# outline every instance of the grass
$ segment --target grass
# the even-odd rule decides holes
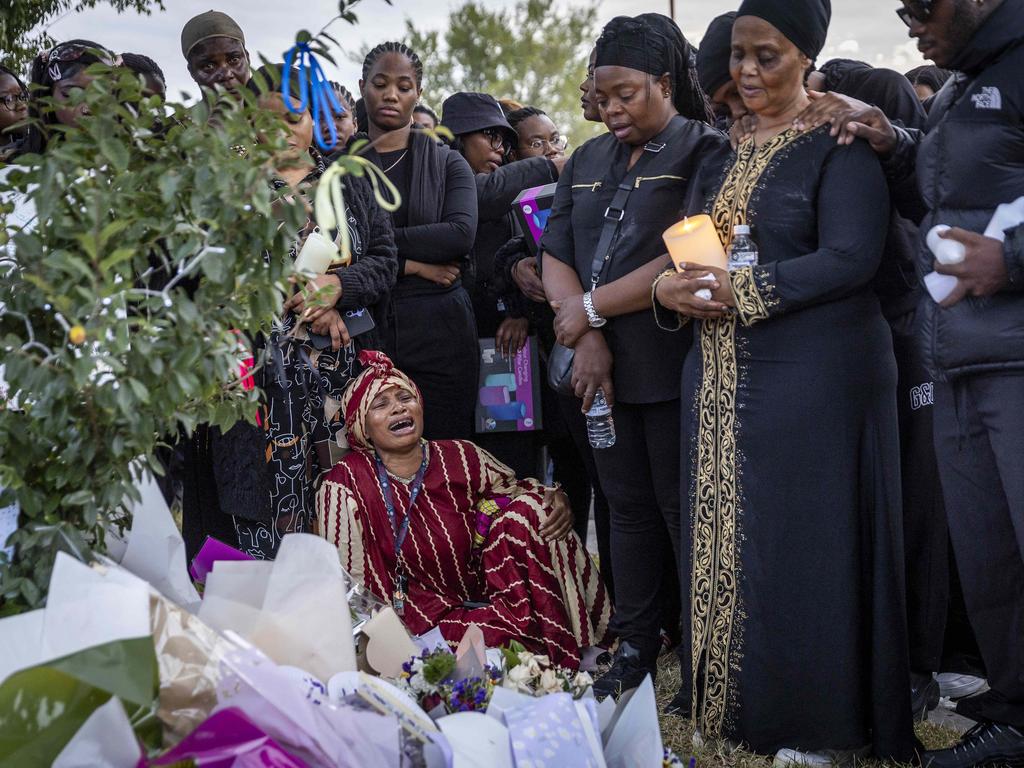
[[[771,758],[740,750],[728,754],[710,744],[701,749],[694,749],[692,743],[693,725],[690,720],[678,716],[659,714],[660,726],[664,745],[673,750],[686,764],[691,756],[696,758],[697,765],[701,768],[769,768],[772,764]],[[673,654],[666,654],[660,659],[656,688],[659,712],[675,694],[680,684],[679,667]],[[949,747],[959,739],[957,731],[928,722],[917,724],[915,731],[927,750]],[[895,766],[899,764],[870,760],[856,763],[864,768],[879,768]]]

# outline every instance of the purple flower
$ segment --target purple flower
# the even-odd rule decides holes
[[[449,700],[449,710],[460,712],[471,711],[477,711],[485,707],[488,699],[488,691],[487,682],[481,677],[472,677],[457,682],[453,685]]]

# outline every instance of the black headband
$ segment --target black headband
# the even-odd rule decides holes
[[[643,21],[629,17],[620,16],[613,19],[607,24],[597,42],[595,66],[619,66],[658,76],[674,71],[673,53],[669,41],[661,34]]]

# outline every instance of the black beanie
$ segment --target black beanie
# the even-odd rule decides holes
[[[736,17],[751,15],[760,18],[770,23],[777,29],[801,51],[813,61],[824,47],[831,15],[830,0],[743,0]]]
[[[690,119],[711,122],[711,112],[697,81],[694,63],[696,53],[674,21],[662,14],[648,13],[633,18],[622,16],[613,18],[604,28],[596,44],[595,66],[621,66],[659,77],[668,72],[673,86],[672,100],[679,114]]]
[[[709,25],[700,43],[697,55],[697,67],[700,84],[705,93],[710,97],[730,79],[731,37],[733,24],[737,16],[736,12],[729,12],[716,17]]]

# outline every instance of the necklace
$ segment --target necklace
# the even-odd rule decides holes
[[[408,154],[408,149],[405,149],[395,162],[386,168],[381,171],[385,174],[394,169],[404,158]]]
[[[427,469],[428,457],[426,445],[422,445],[422,460],[419,468],[410,485],[409,502],[403,519],[399,522],[387,470],[378,453],[374,456],[379,484],[394,537],[394,549],[396,561],[396,570],[393,578],[394,590],[392,596],[392,607],[399,616],[403,616],[408,594],[408,573],[401,549],[408,533],[413,507],[422,488],[424,476]]]

